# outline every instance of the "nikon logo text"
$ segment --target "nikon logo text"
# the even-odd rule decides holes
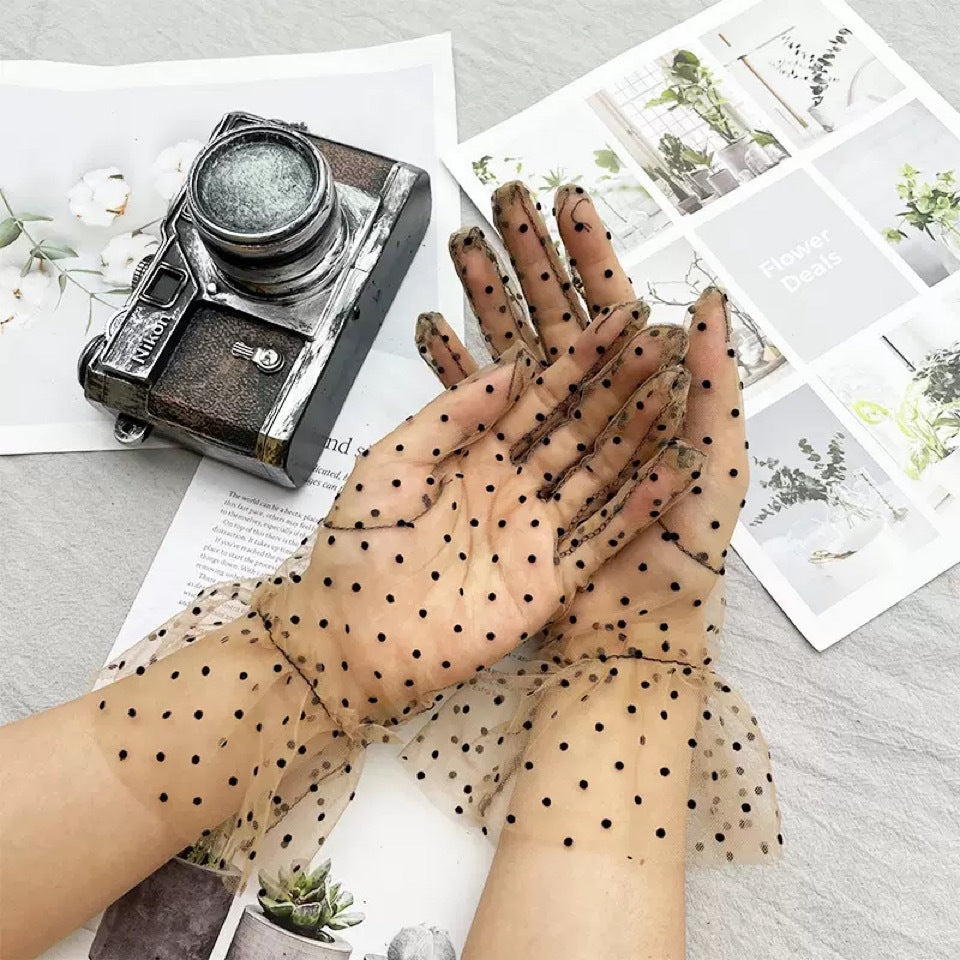
[[[132,356],[133,362],[142,364],[147,362],[166,331],[171,321],[170,317],[162,315],[156,318],[141,335]]]

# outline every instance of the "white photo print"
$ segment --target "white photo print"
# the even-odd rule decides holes
[[[499,186],[512,180],[522,180],[537,198],[549,228],[556,236],[556,227],[551,212],[556,188],[572,182],[588,190],[612,237],[615,246],[620,253],[635,248],[659,233],[669,225],[668,218],[624,162],[624,153],[611,134],[582,103],[572,102],[544,112],[508,137],[480,138],[463,145],[474,181],[472,195],[482,197],[477,203],[488,216],[490,195]]]
[[[797,170],[695,228],[697,234],[777,331],[784,346],[792,347],[802,359],[811,361],[915,298],[918,290],[895,269],[876,245],[804,170]]]
[[[922,103],[914,100],[821,157],[815,165],[927,285],[932,287],[960,269],[960,139]]]
[[[745,102],[745,97],[695,49],[679,48],[651,60],[641,60],[589,98],[590,106],[612,131],[631,156],[682,214],[693,214],[778,165],[788,154],[758,110]]]
[[[861,41],[857,30],[829,11],[819,0],[791,4],[778,0],[764,0],[702,37],[702,42],[767,114],[772,115],[798,146],[815,141],[863,116],[902,90],[902,84]]]
[[[894,462],[898,470],[916,486],[918,497],[939,513],[953,515],[960,510],[960,291],[955,289],[951,294],[926,303],[907,320],[886,333],[837,350],[817,366],[819,375]]]
[[[709,259],[686,240],[681,238],[632,265],[629,270],[636,289],[652,309],[652,322],[672,322],[682,324],[689,317],[688,308],[707,286],[725,286]],[[772,379],[778,381],[788,368],[782,353],[755,318],[732,297],[730,303],[733,345],[737,352],[740,376],[748,399],[755,389],[768,386]]]
[[[741,521],[746,533],[761,546],[762,552],[799,595],[812,613],[818,616],[862,587],[910,562],[910,555],[936,539],[937,532],[812,390],[806,384],[751,417],[749,427],[752,460],[750,486]]]

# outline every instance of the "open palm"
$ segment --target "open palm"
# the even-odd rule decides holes
[[[300,574],[277,577],[262,588],[256,603],[274,638],[331,710],[360,722],[393,723],[415,712],[433,692],[467,678],[499,659],[564,609],[594,572],[697,481],[703,457],[674,438],[686,394],[687,376],[677,369],[643,385],[624,366],[644,338],[639,313],[629,304],[610,308],[572,338],[563,356],[546,370],[521,343],[502,355],[498,364],[459,383],[370,449],[359,461],[318,531],[308,566]]]
[[[681,433],[692,447],[707,455],[689,496],[669,508],[586,581],[571,605],[549,623],[544,636],[570,658],[628,646],[654,657],[688,662],[707,659],[706,641],[721,621],[722,592],[718,589],[727,549],[746,489],[748,470],[737,364],[731,345],[726,296],[709,288],[691,308],[687,330],[668,325],[645,325],[637,337],[638,351],[622,351],[619,364],[623,385],[609,375],[594,412],[615,418],[628,384],[643,380],[659,387],[667,373],[674,391],[653,394],[671,431]],[[493,357],[519,342],[538,353],[543,364],[559,363],[592,317],[636,295],[612,248],[608,234],[587,194],[577,186],[562,187],[557,193],[554,212],[574,277],[567,272],[533,198],[521,183],[502,186],[493,197],[494,218],[523,293],[519,292],[478,228],[462,231],[451,238],[450,253]],[[432,314],[420,320],[418,346],[443,383],[450,386],[474,371],[476,365],[451,330]],[[580,473],[604,467],[588,454]],[[690,650],[691,638],[705,637],[702,648]],[[653,432],[638,441],[642,444],[656,439]],[[636,308],[646,320],[647,309],[638,302]]]

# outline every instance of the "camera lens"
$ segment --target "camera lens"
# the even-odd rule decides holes
[[[308,209],[317,187],[317,172],[309,157],[286,141],[272,138],[260,140],[241,139],[228,144],[214,153],[200,169],[197,182],[197,196],[202,209],[213,222],[224,229],[243,234],[256,234],[272,231],[288,225]]]
[[[194,161],[187,187],[187,201],[195,226],[220,273],[232,284],[255,296],[284,297],[330,279],[342,265],[348,237],[334,180],[325,156],[311,139],[281,124],[262,123],[233,130],[211,140]]]

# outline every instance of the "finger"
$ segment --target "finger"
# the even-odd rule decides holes
[[[590,324],[555,363],[541,372],[518,404],[500,422],[498,436],[510,443],[510,458],[515,463],[520,462],[541,437],[564,421],[570,410],[579,400],[585,385],[609,360],[620,352],[635,332],[634,324],[642,321],[642,314],[634,301],[609,308]],[[590,440],[598,434],[605,424],[599,422]]]
[[[671,509],[696,481],[694,476],[702,470],[704,454],[679,440],[664,446],[660,454],[634,473],[629,482],[623,485],[607,503],[561,538],[558,548],[559,563],[567,590],[579,588],[601,564],[615,555],[641,531],[660,518],[651,517],[652,510],[661,513]]]
[[[602,307],[636,297],[632,283],[623,269],[613,248],[611,238],[588,193],[581,186],[565,185],[556,192],[555,213],[561,237],[569,257],[571,269],[575,269],[583,285],[583,294],[591,315],[595,315]]]
[[[448,249],[466,295],[491,354],[495,358],[518,342],[525,342],[534,354],[541,355],[540,346],[533,328],[528,321],[522,296],[486,240],[482,230],[474,227],[454,233],[450,238]]]
[[[458,383],[477,372],[478,366],[456,333],[439,313],[423,313],[418,317],[415,334],[415,340],[419,353],[435,373],[442,385],[446,388]]]
[[[550,452],[552,465],[543,468],[556,473],[563,465],[575,462],[592,446],[593,439],[616,414],[638,388],[662,367],[676,365],[683,359],[687,340],[683,329],[675,325],[647,327],[637,332],[618,354],[587,383],[576,409],[541,438],[549,441],[549,451],[540,450],[540,455]]]
[[[579,524],[596,509],[596,505],[605,503],[628,478],[632,471],[657,456],[664,442],[674,439],[682,422],[689,383],[689,374],[683,367],[677,366],[657,373],[643,384],[621,409],[598,438],[591,452],[568,468],[554,485],[549,485],[540,493],[543,499],[550,498],[557,504],[567,526]]]
[[[710,455],[701,481],[692,488],[692,495],[663,521],[665,539],[669,537],[686,553],[715,571],[721,570],[747,487],[748,477],[747,447],[736,353],[732,346],[728,299],[725,294],[714,288],[708,288],[692,308],[686,365],[692,375],[684,433],[690,443]]]
[[[548,232],[539,211],[540,206],[521,182],[514,181],[499,187],[492,198],[494,222],[503,239],[527,301],[527,308],[548,359],[558,357],[570,346],[587,323],[587,315],[555,247],[555,241]]]
[[[523,345],[518,345],[511,352],[466,380],[450,388],[384,438],[360,455],[350,476],[337,496],[325,522],[329,527],[370,527],[394,525],[400,520],[410,521],[432,505],[437,485],[434,472],[440,461],[496,427],[499,419],[516,406],[530,382],[540,372],[540,365]]]

